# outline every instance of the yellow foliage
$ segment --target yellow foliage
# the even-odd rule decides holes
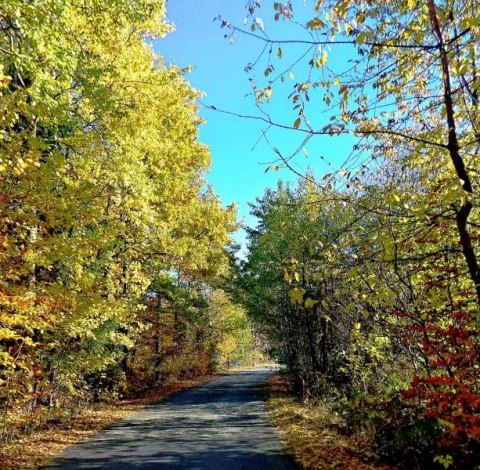
[[[224,208],[211,188],[205,189],[204,175],[210,164],[209,150],[197,141],[200,119],[197,114],[199,92],[191,88],[177,67],[165,65],[162,57],[155,54],[145,37],[162,37],[172,29],[165,20],[165,2],[149,0],[88,0],[80,2],[69,0],[9,0],[0,7],[0,51],[0,215],[0,351],[2,364],[26,368],[31,372],[30,381],[17,389],[20,398],[34,382],[39,391],[50,380],[58,380],[65,391],[82,393],[84,377],[110,373],[117,381],[121,360],[141,326],[139,319],[145,296],[159,271],[178,273],[188,279],[207,281],[227,272],[229,263],[224,249],[229,242],[229,232],[236,229],[235,207]],[[8,392],[0,386],[0,397]]]

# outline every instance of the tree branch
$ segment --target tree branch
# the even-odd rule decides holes
[[[319,135],[326,135],[330,136],[334,135],[355,134],[368,136],[369,135],[391,135],[396,136],[415,142],[443,149],[448,149],[449,145],[431,141],[399,132],[386,129],[370,130],[350,129],[336,130],[332,132],[332,129],[326,129],[316,130],[297,128],[293,126],[287,125],[272,121],[269,117],[264,117],[256,115],[248,115],[218,108],[212,105],[207,105],[199,100],[203,107],[217,112],[244,119],[257,120],[268,124],[273,127],[299,132],[300,132],[314,136]]]

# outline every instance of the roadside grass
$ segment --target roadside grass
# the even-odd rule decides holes
[[[374,469],[389,470],[396,468],[381,462],[371,449],[372,438],[369,434],[368,429],[361,435],[347,435],[346,426],[341,417],[335,414],[327,401],[319,401],[315,403],[300,403],[291,396],[287,380],[283,374],[275,374],[268,379],[267,398],[268,409],[273,422],[279,431],[287,451],[302,469],[321,469],[370,470]]]
[[[157,386],[133,398],[120,400],[113,403],[102,403],[77,411],[71,416],[66,416],[61,419],[47,421],[37,428],[28,433],[19,436],[12,442],[0,444],[0,468],[12,470],[37,469],[45,466],[52,461],[55,455],[78,442],[113,424],[130,416],[135,412],[146,406],[156,403],[178,392],[195,387],[224,374],[219,373]]]

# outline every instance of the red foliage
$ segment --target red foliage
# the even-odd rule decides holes
[[[441,315],[441,321],[433,322],[433,318],[439,318],[439,314],[433,315],[430,311],[428,317],[431,323],[411,325],[410,329],[417,334],[421,333],[423,353],[428,360],[428,373],[426,377],[415,376],[412,380],[411,387],[403,392],[403,398],[407,400],[417,399],[417,404],[425,408],[424,413],[426,417],[439,420],[439,425],[445,429],[440,445],[445,446],[464,444],[469,440],[480,440],[480,396],[479,392],[480,382],[478,332],[472,327],[475,323],[471,312],[465,310],[464,306],[458,304],[446,315]],[[448,326],[438,326],[442,324],[448,324]]]

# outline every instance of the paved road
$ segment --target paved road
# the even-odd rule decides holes
[[[174,396],[167,400],[138,412],[128,420],[121,422],[60,454],[50,469],[149,469],[161,467],[168,469],[209,470],[292,470],[296,468],[284,454],[278,434],[270,424],[265,405],[259,394],[259,387],[271,372],[265,368],[222,377],[206,384]]]

